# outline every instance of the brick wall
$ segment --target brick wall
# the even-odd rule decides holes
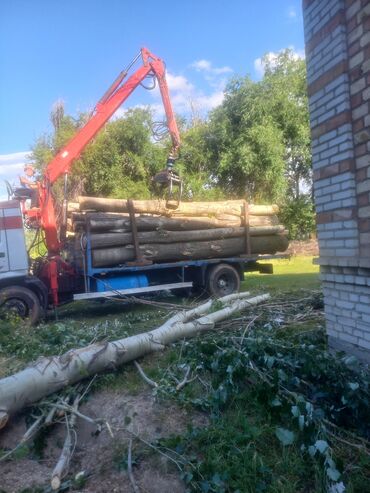
[[[327,329],[331,343],[337,347],[359,352],[367,359],[370,353],[370,111],[370,0],[303,0],[303,6],[312,146],[314,190],[317,218],[317,226],[320,254],[321,276],[323,283]]]

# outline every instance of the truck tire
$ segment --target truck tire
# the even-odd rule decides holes
[[[21,318],[29,325],[35,325],[41,317],[42,311],[39,299],[35,293],[31,290],[22,286],[9,286],[0,290],[0,311],[13,312]]]
[[[219,264],[212,267],[209,271],[207,275],[206,288],[209,295],[215,297],[220,297],[228,295],[239,291],[240,285],[240,279],[238,271],[232,266],[228,264]]]

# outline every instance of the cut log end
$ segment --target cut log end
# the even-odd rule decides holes
[[[52,478],[51,483],[51,487],[53,491],[55,491],[59,490],[60,486],[61,486],[61,482],[60,478],[55,476],[55,477]]]
[[[7,424],[9,417],[9,416],[6,412],[2,412],[1,410],[0,415],[0,429],[2,429]]]

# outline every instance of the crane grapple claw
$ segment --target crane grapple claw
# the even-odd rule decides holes
[[[152,182],[154,183],[157,194],[162,197],[165,196],[166,202],[166,207],[170,209],[177,209],[181,201],[183,188],[183,184],[182,180],[178,174],[171,168],[168,168],[159,172],[152,178]]]

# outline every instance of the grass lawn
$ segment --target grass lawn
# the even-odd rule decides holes
[[[242,284],[242,291],[251,290],[255,291],[262,290],[269,290],[272,294],[278,292],[286,292],[291,294],[295,291],[303,289],[312,290],[316,290],[320,288],[319,271],[319,266],[313,264],[313,257],[309,256],[295,256],[288,259],[282,259],[265,262],[273,264],[274,274],[246,273],[245,280]]]

